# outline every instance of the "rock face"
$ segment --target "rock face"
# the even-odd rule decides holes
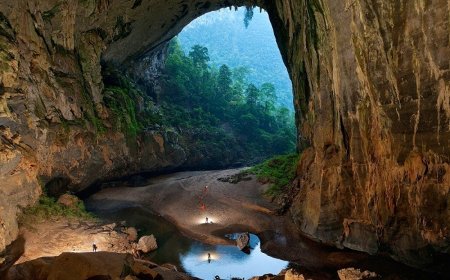
[[[249,233],[240,233],[236,240],[237,247],[241,250],[242,250],[249,246],[249,244],[250,238]]]
[[[136,1],[20,0],[0,2],[0,181],[0,207],[0,249],[10,243],[18,233],[15,218],[17,206],[25,206],[35,201],[40,193],[40,184],[78,190],[97,180],[139,171],[155,171],[184,164],[187,152],[181,147],[177,133],[158,128],[149,129],[130,143],[123,134],[109,128],[110,112],[104,102],[101,62],[121,67],[142,83],[156,79],[150,74],[135,69],[157,69],[166,42],[191,20],[204,13],[224,6],[255,4],[268,10],[281,52],[293,82],[300,148],[305,148],[299,164],[298,177],[291,191],[289,213],[304,233],[313,238],[329,244],[374,253],[384,250],[407,264],[419,265],[433,261],[434,252],[448,253],[450,214],[449,201],[450,181],[449,148],[450,89],[449,2],[445,0],[336,1],[332,0],[228,1]],[[159,93],[154,87],[150,92]]]
[[[32,279],[39,280],[53,280],[64,279],[71,280],[102,279],[185,279],[192,279],[186,275],[159,267],[153,267],[151,268],[144,263],[139,261],[135,261],[131,255],[107,252],[98,252],[96,253],[64,253],[56,257],[41,258],[14,266],[9,272],[7,279],[12,280]]]
[[[143,253],[147,253],[155,250],[159,247],[157,245],[156,238],[152,235],[148,235],[150,236],[143,236],[139,239],[137,247],[137,249],[143,252]]]
[[[350,268],[345,268],[347,269],[342,269],[337,272],[340,280],[356,280],[371,279],[375,279],[377,278],[377,274],[373,272],[367,271],[361,271],[360,269]]]
[[[374,253],[385,250],[407,264],[418,265],[433,261],[434,252],[448,252],[450,208],[448,203],[450,186],[448,108],[450,93],[449,59],[450,55],[448,1],[368,1],[330,1],[280,1],[275,5],[280,21],[274,20],[276,29],[280,28],[280,47],[285,56],[296,91],[297,116],[302,135],[309,144],[301,159],[290,213],[303,232],[315,239],[338,246]],[[302,32],[296,32],[298,25],[303,26]]]
[[[78,207],[79,203],[81,202],[79,198],[73,195],[67,194],[63,194],[65,195],[62,195],[58,198],[57,203],[58,203],[69,208],[74,208]]]
[[[163,43],[199,14],[214,9],[223,3],[197,5],[193,2],[188,5],[174,1],[145,2],[141,1],[101,1],[55,0],[34,1],[21,0],[0,2],[0,181],[0,250],[17,237],[18,231],[16,218],[19,207],[25,207],[34,203],[41,193],[44,185],[56,198],[68,190],[79,191],[99,180],[117,177],[136,172],[168,170],[182,166],[193,167],[198,163],[188,159],[187,155],[196,156],[203,166],[209,159],[189,149],[189,140],[184,141],[177,131],[160,127],[149,127],[132,139],[120,131],[113,130],[111,110],[105,106],[101,61],[109,63],[120,63],[123,71],[127,71],[141,84],[145,84],[150,94],[158,94],[157,71],[164,61]],[[132,42],[145,38],[142,45]],[[131,63],[133,57],[140,58],[138,63]],[[144,106],[137,101],[139,109]]]

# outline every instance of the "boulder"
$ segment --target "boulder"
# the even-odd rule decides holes
[[[152,269],[146,266],[141,263],[135,262],[131,268],[132,271],[134,275],[138,277],[140,279],[145,279],[156,280],[163,279],[161,275]]]
[[[143,252],[143,253],[147,253],[155,250],[158,248],[156,240],[154,236],[152,235],[148,235],[150,236],[143,236],[139,239],[137,249]]]
[[[286,271],[284,280],[305,280],[305,277],[303,275],[296,272],[292,269],[290,269]]]
[[[58,198],[57,203],[67,207],[70,208],[77,208],[81,200],[76,196],[75,195],[67,194],[63,194]]]
[[[178,270],[177,266],[170,263],[164,263],[166,264],[162,264],[161,267],[163,267],[173,271],[178,271]]]
[[[112,224],[107,224],[102,226],[102,229],[106,231],[112,231],[116,228],[117,224],[115,223],[110,223]]]
[[[134,276],[129,275],[125,277],[124,280],[140,280],[140,279]]]
[[[71,280],[83,280],[88,279],[91,277],[110,277],[115,280],[121,276],[124,266],[129,266],[130,268],[133,264],[133,259],[130,255],[105,252],[97,252],[95,253],[63,253],[54,259],[49,269],[48,280],[56,280],[60,279]]]
[[[374,272],[367,271],[367,270],[362,272],[360,269],[350,268],[346,268],[344,269],[338,270],[338,275],[340,280],[353,280],[372,279],[377,278],[377,274]]]
[[[130,241],[136,241],[138,236],[138,232],[137,232],[136,228],[132,227],[128,227],[122,230],[122,232],[126,234],[127,234],[127,239]]]
[[[250,239],[250,236],[248,232],[239,234],[236,240],[237,247],[241,250],[246,249],[244,248],[248,247]]]
[[[182,279],[193,279],[187,275],[160,267],[150,262],[141,260],[135,260],[130,254],[126,254],[107,252],[99,252],[93,253],[89,253],[63,253],[56,257],[45,257],[22,263],[14,266],[10,269],[6,279],[13,280],[23,279],[44,280],[105,280],[109,279],[140,280]],[[0,277],[0,279],[5,279],[5,277]]]

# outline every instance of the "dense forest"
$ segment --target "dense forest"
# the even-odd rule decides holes
[[[275,102],[277,93],[273,84],[264,82],[260,87],[246,81],[246,72],[241,68],[232,68],[224,64],[219,67],[208,64],[210,59],[208,50],[205,46],[195,45],[186,56],[179,42],[175,39],[171,42],[166,63],[164,86],[164,92],[161,96],[162,107],[169,123],[173,126],[198,130],[199,140],[206,145],[218,145],[222,148],[227,149],[241,148],[246,157],[263,159],[275,154],[284,154],[295,150],[296,136],[293,113],[285,107],[281,107]]]
[[[290,79],[276,42],[273,31],[267,12],[257,9],[251,9],[249,18],[246,8],[239,8],[237,11],[224,9],[206,14],[190,23],[178,36],[183,49],[187,54],[194,45],[201,45],[209,48],[211,60],[210,64],[218,67],[223,64],[233,67],[243,67],[241,71],[246,71],[248,80],[259,87],[268,82],[275,86],[277,93],[276,99],[278,103],[292,110],[293,110],[292,91],[292,87]]]
[[[254,164],[275,155],[293,152],[296,148],[296,131],[293,112],[275,102],[277,93],[273,84],[267,83],[257,86],[248,82],[245,69],[239,67],[233,68],[223,64],[219,68],[210,63],[209,51],[205,46],[194,45],[189,52],[185,53],[178,40],[174,39],[170,43],[167,55],[165,69],[160,81],[162,90],[158,95],[152,97],[139,89],[127,76],[104,66],[103,72],[105,87],[105,103],[115,117],[114,129],[122,130],[130,141],[149,130],[162,130],[179,135],[180,144],[187,148],[188,166],[207,168],[234,165]],[[100,124],[97,130],[101,133],[104,129]]]

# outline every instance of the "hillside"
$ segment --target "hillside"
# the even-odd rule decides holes
[[[285,66],[282,60],[267,13],[263,10],[255,9],[253,17],[247,29],[244,24],[245,8],[239,8],[237,11],[228,9],[223,9],[209,13],[191,22],[178,36],[178,38],[186,54],[195,45],[201,45],[208,48],[211,61],[210,63],[218,67],[224,63],[233,68],[243,66],[249,69],[248,77],[249,81],[259,86],[266,82],[274,84],[276,88],[278,102],[282,105],[287,107],[293,111],[292,92],[292,87],[290,79]]]

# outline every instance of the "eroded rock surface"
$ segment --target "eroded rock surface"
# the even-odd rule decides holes
[[[143,252],[143,253],[147,253],[156,250],[158,247],[156,239],[153,235],[149,235],[149,236],[141,236],[138,242],[137,249]]]
[[[318,240],[339,246],[373,253],[387,251],[403,262],[418,265],[433,261],[435,252],[448,252],[448,229],[450,214],[448,204],[450,185],[448,110],[449,84],[449,1],[331,1],[299,1],[294,4],[286,0],[276,5],[281,22],[277,24],[285,28],[286,37],[281,36],[281,50],[285,52],[296,92],[296,105],[302,136],[310,142],[310,147],[304,151],[298,169],[299,176],[292,194],[290,213],[303,232]],[[296,32],[298,24],[303,27],[302,32]]]
[[[130,254],[124,254],[108,252],[97,252],[95,253],[63,253],[56,257],[41,258],[14,266],[9,272],[8,280],[34,279],[39,280],[52,280],[65,279],[69,280],[102,279],[193,279],[185,274],[134,259]]]
[[[192,19],[208,11],[225,6],[257,3],[268,10],[280,48],[293,82],[299,134],[299,147],[308,147],[303,153],[298,170],[299,175],[291,191],[289,213],[302,231],[314,239],[338,246],[374,253],[385,251],[406,263],[420,265],[432,262],[435,253],[448,253],[450,214],[448,203],[450,186],[449,143],[450,91],[449,1],[443,0],[336,1],[332,0],[228,1],[186,1],[21,0],[1,2],[0,8],[0,177],[2,184],[0,191],[1,208],[0,249],[10,243],[17,234],[16,214],[18,205],[25,206],[35,201],[40,193],[39,181],[79,190],[99,179],[145,170],[155,170],[178,166],[186,160],[186,151],[180,146],[177,134],[160,128],[150,129],[130,144],[123,133],[111,130],[108,124],[110,113],[104,103],[101,61],[128,69],[138,59],[147,58],[143,63],[156,67],[158,55],[167,41]]]
[[[137,1],[22,0],[0,2],[0,141],[0,250],[17,237],[18,231],[16,218],[20,207],[26,207],[36,202],[44,186],[56,198],[68,191],[79,191],[99,180],[145,171],[154,172],[186,166],[204,166],[212,162],[210,155],[189,149],[190,139],[183,139],[183,134],[173,129],[157,126],[147,127],[138,135],[130,135],[114,129],[111,108],[106,107],[101,61],[114,64],[124,72],[128,72],[150,95],[158,93],[158,70],[164,63],[164,43],[195,17],[225,4],[218,1],[214,3],[190,3],[183,1]],[[146,110],[149,105],[140,99],[135,101],[137,111]],[[137,64],[132,58],[141,58]]]

